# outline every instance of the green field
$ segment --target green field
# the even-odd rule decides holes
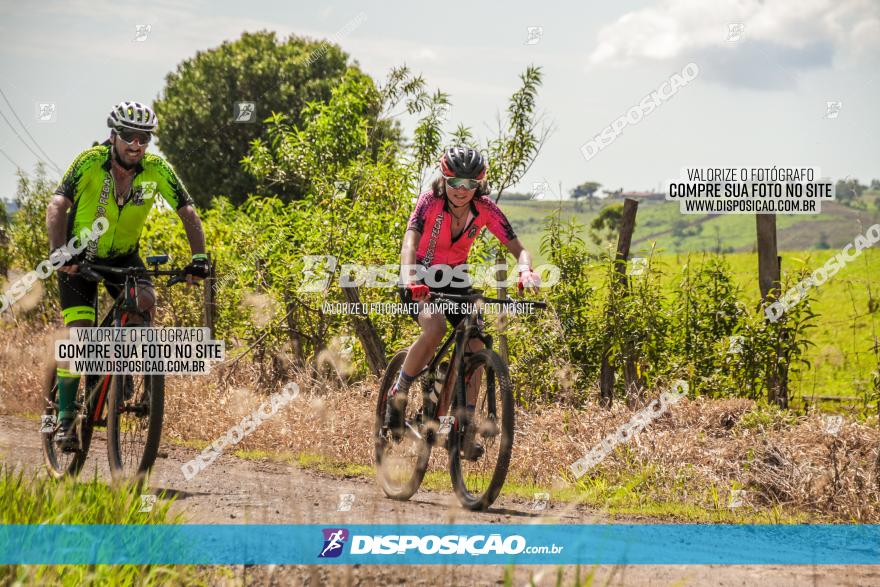
[[[642,202],[639,207],[633,245],[633,254],[646,251],[655,243],[658,250],[675,253],[692,251],[754,252],[756,231],[754,215],[682,215],[675,202]],[[824,204],[820,215],[777,215],[778,245],[781,251],[840,249],[871,225],[880,222],[880,212],[869,198],[867,210],[854,209],[832,202]],[[501,207],[513,225],[520,239],[539,261],[543,260],[540,250],[540,239],[544,218],[560,207],[563,219],[572,217],[585,226],[584,239],[591,242],[587,233],[590,223],[598,214],[602,204],[597,204],[592,212],[584,203],[581,211],[575,211],[574,203],[569,201],[508,200],[501,199]],[[675,235],[676,227],[683,235]]]
[[[809,331],[814,346],[806,353],[811,365],[792,379],[793,396],[835,396],[864,397],[872,388],[872,373],[880,367],[872,350],[874,337],[880,335],[880,311],[869,312],[869,298],[880,299],[880,250],[876,247],[869,249],[820,287],[811,289],[816,328]],[[681,216],[675,203],[640,203],[632,256],[645,256],[656,242],[656,266],[663,272],[665,287],[671,292],[679,281],[681,272],[689,260],[696,263],[705,251],[729,251],[724,254],[741,289],[740,299],[750,304],[758,303],[757,256],[754,251],[755,235],[755,220],[753,215]],[[803,267],[815,269],[873,224],[880,222],[880,212],[856,210],[832,203],[824,205],[822,214],[817,216],[777,216],[779,244],[783,273],[796,273]],[[502,201],[502,208],[513,224],[520,238],[534,255],[536,265],[545,261],[539,247],[544,217],[560,206],[560,202]],[[672,234],[674,223],[683,218],[703,225],[702,232],[696,235],[677,239]],[[572,202],[561,202],[562,217],[575,216],[580,223],[588,225],[600,209],[575,212]],[[584,241],[591,242],[586,227],[583,232]]]

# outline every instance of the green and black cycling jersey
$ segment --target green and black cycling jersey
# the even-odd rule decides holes
[[[96,219],[102,216],[108,220],[109,228],[94,242],[90,243],[86,251],[86,259],[90,260],[122,257],[137,251],[140,237],[147,218],[157,196],[161,196],[175,211],[193,203],[183,184],[169,164],[161,157],[147,152],[136,168],[129,193],[121,206],[117,202],[115,195],[115,184],[111,171],[111,150],[109,141],[82,152],[74,161],[62,179],[55,193],[72,201],[72,208],[68,211],[67,238],[78,235],[85,229],[91,229]]]

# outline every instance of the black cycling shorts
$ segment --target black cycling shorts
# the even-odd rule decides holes
[[[76,320],[88,320],[96,322],[95,307],[98,291],[98,283],[87,279],[80,275],[67,273],[58,271],[58,277],[63,319],[65,325]],[[146,267],[136,251],[131,254],[116,258],[95,260],[94,264],[118,267]],[[121,292],[124,285],[124,276],[106,275],[104,282],[107,292],[115,299]],[[138,278],[139,286],[152,288],[152,281],[148,276]]]
[[[454,285],[450,283],[446,286],[429,288],[431,292],[444,293],[454,295],[467,295],[475,293],[473,289],[468,286]],[[446,319],[454,328],[469,314],[456,303],[455,306],[444,312]],[[409,315],[418,325],[418,316],[419,312],[413,311],[411,293],[408,288],[398,288],[401,300],[405,305],[405,313]],[[450,304],[455,304],[451,301]]]

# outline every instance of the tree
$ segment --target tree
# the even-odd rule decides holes
[[[381,98],[371,78],[354,68],[350,68],[338,85],[333,89],[329,100],[325,102],[310,102],[300,115],[300,129],[290,123],[288,115],[274,114],[267,119],[267,141],[257,137],[251,143],[250,153],[242,159],[243,168],[256,178],[262,193],[274,193],[289,201],[321,189],[314,182],[342,180],[342,171],[366,152],[372,161],[381,146],[382,136],[373,138],[370,131],[381,108]]]
[[[49,244],[46,229],[46,210],[55,188],[55,181],[47,175],[44,164],[38,163],[32,176],[20,169],[17,171],[18,182],[15,200],[17,209],[9,221],[6,233],[9,245],[6,253],[0,252],[3,257],[0,261],[9,268],[25,272],[31,271],[47,258],[49,251]],[[58,297],[58,282],[55,278],[40,280],[39,285],[29,290],[32,294],[25,297],[16,306],[16,311],[31,311],[32,315],[48,320],[55,314]]]
[[[330,99],[332,90],[349,69],[348,56],[337,45],[294,36],[278,41],[274,32],[261,31],[256,33],[245,33],[239,39],[197,54],[178,65],[176,71],[167,75],[165,88],[154,104],[160,122],[157,135],[160,147],[178,173],[197,203],[206,206],[214,195],[228,195],[234,203],[241,203],[256,186],[255,178],[241,171],[240,161],[248,152],[250,143],[257,138],[266,138],[268,126],[260,122],[275,113],[283,114],[289,123],[298,125],[306,105],[314,101],[325,102]],[[255,102],[255,113],[250,123],[232,121],[235,104],[240,102]]]
[[[590,233],[591,237],[596,244],[600,245],[604,242],[609,242],[613,239],[615,234],[619,232],[620,224],[622,220],[623,203],[609,205],[602,209],[597,217],[591,222],[590,229]]]
[[[841,179],[836,182],[835,187],[835,197],[837,201],[843,204],[848,205],[861,197],[867,186],[860,184],[857,179]]]
[[[595,202],[595,193],[602,184],[588,181],[581,184],[570,191],[570,195],[575,202],[575,210],[581,210],[580,198],[586,198],[589,204],[590,211],[592,210]]]
[[[486,149],[490,164],[487,174],[488,183],[496,192],[495,202],[499,201],[504,190],[514,185],[527,173],[552,131],[552,127],[546,124],[542,115],[536,111],[537,93],[542,83],[541,67],[530,65],[520,76],[523,85],[511,96],[507,110],[507,116],[503,121],[499,115],[497,136],[488,142]]]

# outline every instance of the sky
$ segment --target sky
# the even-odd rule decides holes
[[[113,104],[125,99],[151,102],[162,91],[165,75],[197,52],[237,38],[244,31],[268,30],[334,40],[379,83],[393,67],[405,64],[451,96],[449,131],[463,122],[481,139],[494,135],[497,117],[519,84],[519,75],[531,64],[541,66],[544,80],[537,102],[553,132],[517,191],[527,192],[546,181],[548,198],[586,181],[597,181],[606,189],[657,190],[687,166],[781,166],[818,167],[827,178],[880,179],[880,115],[878,111],[880,47],[880,3],[875,0],[676,0],[566,3],[509,1],[504,3],[446,1],[441,3],[386,2],[369,5],[353,2],[203,2],[76,0],[29,3],[0,0],[0,88],[8,101],[0,100],[0,175],[0,198],[14,196],[18,166],[30,172],[41,158],[56,178],[84,148],[107,135],[106,116]],[[699,67],[697,76],[587,160],[581,147],[691,62]],[[48,121],[39,120],[39,104],[55,104]],[[148,34],[137,36],[138,25],[150,25]]]

